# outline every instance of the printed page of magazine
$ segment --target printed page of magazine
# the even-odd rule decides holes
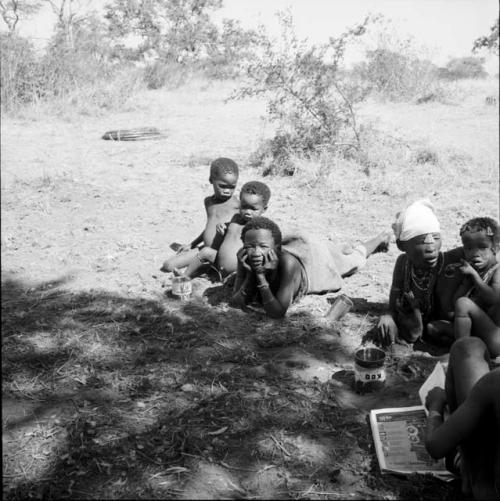
[[[387,472],[403,474],[411,474],[415,473],[426,474],[431,474],[444,480],[453,480],[453,475],[446,470],[444,460],[433,460],[425,448],[424,437],[427,417],[424,406],[413,406],[409,407],[379,409],[370,411],[370,421],[378,460],[382,472]]]
[[[424,438],[428,411],[424,406],[426,396],[430,390],[436,386],[444,389],[447,363],[437,362],[433,370],[419,390],[419,396],[423,405],[418,406],[372,410],[370,414],[370,421],[378,460],[382,472],[388,472],[404,474],[420,473],[425,474],[431,474],[448,482],[455,477],[445,469],[444,459],[436,461],[430,457],[425,448]],[[449,414],[445,412],[445,420]]]

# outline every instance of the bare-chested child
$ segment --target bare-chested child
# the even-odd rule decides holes
[[[435,331],[434,327],[452,306],[451,297],[459,282],[454,271],[457,262],[463,254],[461,248],[444,253],[440,251],[442,242],[440,228],[433,205],[427,200],[419,200],[410,205],[402,212],[398,214],[396,222],[393,226],[398,248],[405,253],[399,256],[394,267],[392,283],[389,296],[389,313],[381,317],[378,324],[379,339],[385,343],[391,343],[399,339],[412,343],[423,337],[427,337],[429,330]],[[438,301],[437,296],[440,296],[442,307],[437,307]]]
[[[227,227],[223,241],[215,257],[215,264],[223,277],[228,275],[236,271],[238,263],[237,253],[241,246],[241,233],[243,228],[246,223],[254,218],[262,215],[267,209],[271,194],[269,187],[264,183],[257,181],[250,181],[242,186],[240,193],[240,209],[238,213],[234,215]]]
[[[166,260],[160,270],[165,272],[176,271],[185,267],[189,268],[185,274],[191,276],[208,261],[204,257],[205,249],[218,249],[222,242],[226,225],[239,210],[239,200],[234,194],[239,175],[238,166],[234,161],[228,158],[218,158],[211,163],[209,181],[213,187],[214,194],[205,198],[204,203],[207,216],[207,221],[204,230],[190,244],[181,246],[178,250],[176,255]]]
[[[481,217],[472,219],[465,223],[460,230],[460,235],[462,240],[465,258],[462,262],[460,270],[463,275],[463,281],[456,292],[454,327],[455,338],[459,339],[473,335],[481,338],[487,346],[491,357],[500,357],[500,265],[497,261],[496,254],[499,245],[500,235],[499,225],[493,218]]]
[[[255,300],[259,302],[270,317],[277,318],[283,317],[292,302],[309,293],[327,292],[330,285],[334,291],[340,290],[343,277],[349,276],[364,266],[367,257],[387,245],[390,236],[385,232],[355,247],[345,254],[337,246],[321,240],[299,240],[288,238],[283,241],[280,229],[273,221],[264,217],[255,217],[246,223],[241,233],[242,246],[238,252],[238,267],[232,297],[232,304],[245,308],[247,304]],[[318,247],[326,251],[317,254]],[[315,276],[318,270],[321,276]]]
[[[466,337],[456,341],[451,348],[446,380],[445,391],[437,387],[431,390],[427,396],[426,405],[429,411],[425,441],[426,448],[431,456],[436,459],[446,457],[447,469],[462,476],[462,491],[466,499],[472,494],[475,499],[500,499],[500,369],[491,364],[487,347],[483,341],[476,337]],[[443,423],[443,412],[447,404],[452,415]]]

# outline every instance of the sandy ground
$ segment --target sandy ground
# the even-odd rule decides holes
[[[417,482],[379,475],[366,419],[369,408],[419,403],[415,392],[438,358],[422,352],[408,353],[392,359],[387,388],[380,394],[360,396],[352,392],[352,352],[385,308],[397,249],[371,257],[365,270],[346,280],[343,292],[355,300],[355,309],[336,325],[322,319],[333,296],[308,297],[292,309],[286,321],[278,322],[228,308],[226,291],[205,279],[194,280],[194,299],[184,304],[168,295],[169,278],[158,271],[162,261],[170,254],[169,243],[190,241],[203,228],[202,198],[209,192],[208,163],[217,156],[228,156],[239,162],[241,173],[239,184],[261,177],[259,171],[248,166],[249,155],[273,129],[263,118],[266,104],[259,100],[224,103],[232,85],[195,82],[180,89],[152,91],[137,96],[122,113],[45,118],[41,113],[26,112],[21,117],[2,117],[2,302],[4,342],[4,490],[11,498],[42,494],[49,497],[119,497],[250,498],[287,497],[399,499],[414,498],[453,499],[457,490],[421,476]],[[402,154],[374,146],[374,155],[392,157],[366,176],[356,164],[333,158],[328,170],[302,170],[293,178],[264,178],[273,191],[267,215],[286,227],[293,225],[327,233],[342,241],[359,241],[389,227],[397,210],[419,196],[429,196],[439,209],[445,249],[458,245],[458,227],[469,217],[484,215],[498,216],[498,109],[484,104],[484,92],[458,103],[425,105],[366,103],[359,112],[364,122],[398,139]],[[109,405],[117,407],[121,435],[154,439],[156,426],[195,426],[189,419],[210,396],[214,408],[200,419],[212,431],[199,435],[213,442],[210,450],[189,439],[175,444],[173,457],[161,452],[147,465],[114,466],[115,449],[105,450],[99,469],[68,462],[78,426],[104,433]],[[100,139],[105,130],[157,126],[166,136],[158,141],[112,142]],[[150,391],[123,394],[113,377],[135,377],[147,370],[161,376]],[[260,417],[252,432],[245,434],[245,412],[238,414],[239,421],[224,421],[224,406],[246,407]],[[440,157],[437,165],[410,162],[418,148],[432,149]],[[258,399],[271,404],[282,421],[264,420]],[[96,369],[101,380],[99,392],[117,393],[97,401],[90,380]],[[266,348],[259,339],[270,333],[282,336],[281,345]],[[161,318],[164,343],[147,336]],[[57,380],[78,362],[71,379]],[[338,382],[330,376],[342,370],[348,374]],[[166,396],[168,401],[152,405],[152,399]],[[204,374],[202,364],[218,369]],[[134,442],[138,458],[144,449]],[[177,411],[174,422],[164,416]],[[299,393],[308,397],[300,404]]]

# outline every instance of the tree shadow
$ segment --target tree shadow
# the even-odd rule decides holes
[[[190,461],[222,461],[226,457],[239,457],[242,467],[259,465],[270,459],[259,445],[263,438],[280,430],[289,433],[301,433],[320,441],[323,436],[333,440],[338,426],[352,427],[352,413],[336,403],[330,385],[315,378],[304,379],[298,376],[295,364],[298,356],[326,364],[345,363],[353,355],[332,330],[309,311],[294,313],[282,320],[272,320],[256,312],[244,312],[221,302],[214,307],[206,295],[183,302],[160,295],[154,299],[126,297],[102,291],[70,292],[67,279],[32,285],[9,277],[2,281],[3,395],[19,403],[29,402],[26,412],[15,411],[3,425],[9,453],[26,451],[23,439],[30,426],[46,424],[47,430],[60,429],[62,437],[47,466],[26,475],[12,463],[7,463],[4,491],[7,498],[36,497],[58,498],[69,497],[178,497],[189,475]],[[268,333],[285,336],[283,345],[270,348],[258,344],[258,336]],[[315,469],[298,457],[285,465],[305,478]],[[22,466],[26,470],[35,456],[31,455]],[[32,446],[45,443],[41,439],[31,441]],[[60,424],[50,416],[56,411]]]

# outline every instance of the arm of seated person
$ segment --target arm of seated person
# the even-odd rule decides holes
[[[482,416],[487,410],[492,408],[493,401],[498,389],[500,371],[493,371],[483,376],[475,385],[466,399],[444,423],[442,416],[444,408],[442,397],[437,396],[437,389],[444,393],[441,389],[434,388],[429,394],[427,402],[429,414],[425,436],[425,445],[428,452],[434,459],[442,458],[452,451],[465,440],[480,426]]]
[[[453,296],[453,303],[454,305],[458,298],[463,297],[464,297],[471,288],[473,284],[469,278],[465,277],[464,278],[459,285]]]
[[[479,274],[467,261],[463,260],[462,263],[461,271],[466,277],[470,277],[473,285],[474,285],[478,295],[487,305],[497,304],[500,300],[500,267],[496,269],[489,284],[485,283]]]
[[[268,315],[273,318],[279,318],[284,317],[294,297],[300,286],[301,276],[301,266],[298,260],[293,256],[286,252],[282,252],[279,256],[278,275],[279,287],[274,295],[270,288],[266,277],[264,273],[256,273],[256,281],[262,300],[263,307]]]
[[[398,328],[396,323],[397,301],[404,287],[404,255],[400,255],[397,260],[394,267],[393,276],[389,296],[389,312],[386,314],[381,316],[377,325],[377,337],[379,342],[387,345],[395,342],[398,335]]]
[[[244,249],[240,249],[237,254],[238,258],[238,262],[235,281],[233,289],[233,293],[231,299],[231,304],[235,306],[243,308],[248,301],[250,290],[255,287],[255,277],[247,263],[244,253]]]
[[[205,228],[189,245],[191,249],[192,248],[198,247],[202,242],[203,244],[204,238]],[[210,207],[213,205],[213,200],[211,196],[205,198],[204,203],[207,219],[207,221],[210,215],[209,212]]]

